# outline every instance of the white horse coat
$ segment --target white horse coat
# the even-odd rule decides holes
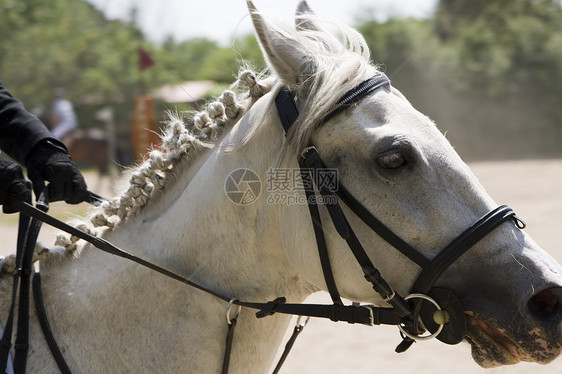
[[[311,138],[328,166],[334,169],[353,195],[392,230],[429,257],[496,205],[432,122],[412,106],[395,88],[381,88],[316,130],[310,125],[344,93],[375,73],[364,40],[351,29],[343,28],[344,43],[322,29],[304,2],[299,7],[298,32],[272,25],[248,3],[261,47],[278,80],[259,81],[253,75],[246,76],[250,92],[245,101],[232,102],[231,97],[222,97],[222,113],[212,119],[204,113],[193,120],[198,128],[188,132],[178,120],[172,120],[161,151],[155,151],[135,172],[127,192],[90,216],[90,221],[83,225],[112,243],[228,297],[263,303],[284,295],[290,303],[301,303],[310,293],[326,289],[307,205],[270,204],[264,187],[269,169],[297,170],[297,154]],[[76,244],[61,237],[57,243],[67,249],[41,261],[44,299],[53,332],[72,371],[78,373],[219,373],[222,367],[227,327],[224,301],[142,267],[101,252],[89,245]],[[503,224],[452,265],[438,283],[457,291],[470,319],[468,338],[476,361],[485,367],[528,359],[545,363],[558,356],[561,346],[559,313],[557,338],[545,333],[544,322],[525,307],[533,295],[543,291],[560,299],[562,267],[527,236],[512,225]],[[243,308],[238,319],[230,366],[230,373],[267,373],[288,326],[289,316],[276,315],[257,320],[254,310]],[[347,218],[385,278],[401,295],[406,295],[421,269],[381,239],[345,207]],[[330,224],[324,225],[336,282],[343,298],[386,306],[365,280],[357,263]],[[234,170],[242,168],[256,172],[262,183],[261,194],[250,204],[234,204],[225,192],[225,181]],[[58,371],[32,311],[28,372],[54,373]],[[300,115],[293,132],[286,140],[273,101],[282,85],[295,91]],[[7,316],[10,277],[2,277],[0,316]],[[496,314],[498,293],[507,301],[502,306],[506,321]],[[196,140],[197,132],[218,140],[213,144]],[[325,209],[320,209],[324,221],[330,222]],[[512,316],[517,316],[517,326],[509,326]],[[507,337],[501,345],[499,330]],[[539,309],[545,304],[534,300]]]

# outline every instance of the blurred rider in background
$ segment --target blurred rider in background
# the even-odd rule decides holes
[[[53,126],[51,130],[52,134],[58,139],[60,139],[63,143],[68,144],[66,138],[77,126],[77,119],[71,102],[65,98],[65,90],[62,88],[56,88],[54,95],[54,101],[52,109],[52,122]]]

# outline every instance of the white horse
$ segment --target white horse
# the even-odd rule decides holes
[[[386,84],[319,127],[314,126],[343,94],[377,73],[361,35],[341,25],[341,39],[324,30],[304,2],[299,5],[296,30],[273,24],[248,3],[261,48],[275,76],[261,81],[248,71],[241,74],[239,84],[249,87],[249,94],[238,101],[230,90],[193,119],[194,128],[188,130],[179,119],[172,119],[163,137],[163,149],[152,151],[146,161],[134,171],[127,191],[104,205],[79,227],[232,299],[265,302],[284,295],[290,303],[300,303],[313,292],[327,290],[307,205],[272,201],[267,179],[280,169],[286,177],[298,169],[297,156],[312,141],[327,166],[338,170],[338,177],[354,197],[401,238],[429,258],[496,205],[429,118],[415,110],[398,90]],[[115,257],[61,234],[54,249],[39,248],[44,299],[52,330],[73,373],[219,373],[224,362],[227,302],[123,259]],[[559,355],[562,344],[560,325],[562,267],[513,223],[503,223],[456,261],[442,275],[435,284],[453,291],[462,304],[468,321],[466,339],[471,345],[475,361],[485,367],[515,363],[521,360],[548,363]],[[266,373],[270,368],[291,318],[278,314],[257,320],[253,309],[241,308],[230,358],[230,373]],[[421,268],[371,231],[346,205],[342,205],[348,220],[382,275],[399,294],[407,295]],[[357,262],[333,227],[325,208],[319,207],[336,284],[343,298],[388,307],[365,279]],[[32,310],[28,372],[47,373],[58,372]],[[292,89],[300,115],[287,139],[273,102],[283,86]],[[11,277],[2,276],[0,311],[3,320],[7,314]],[[259,181],[233,173],[241,168],[255,172]],[[255,193],[242,199],[235,190],[244,186]],[[297,191],[295,201],[305,193]],[[253,189],[261,180],[261,189]]]

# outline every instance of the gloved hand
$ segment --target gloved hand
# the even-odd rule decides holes
[[[70,204],[77,204],[86,200],[89,196],[84,178],[76,166],[71,160],[70,156],[65,149],[49,141],[43,141],[33,148],[26,161],[29,179],[32,181],[35,194],[38,196],[44,187],[45,181],[49,181],[48,190],[49,201],[56,201],[63,200]]]
[[[31,201],[31,186],[29,182],[24,179],[22,168],[18,163],[5,159],[0,161],[0,204],[3,205],[3,213],[14,213],[18,211],[10,207],[7,203],[10,198],[15,198],[30,203]]]

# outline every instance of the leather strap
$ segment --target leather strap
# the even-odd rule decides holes
[[[234,335],[234,330],[237,324],[237,318],[232,318],[228,325],[228,329],[226,337],[226,343],[225,352],[223,360],[223,365],[221,373],[224,374],[228,374],[229,369],[232,346]]]
[[[8,364],[8,359],[10,355],[10,350],[12,346],[12,338],[14,317],[17,294],[21,273],[18,271],[14,274],[13,281],[11,303],[8,317],[0,345],[0,373],[4,373]],[[20,212],[19,219],[16,260],[16,268],[19,269],[21,267],[28,230],[30,222],[30,217],[21,213]]]
[[[383,86],[392,84],[390,80],[383,72],[379,72],[372,77],[362,82],[357,86],[346,92],[323,118],[320,122],[319,126],[320,126],[335,116],[362,99],[375,90]]]
[[[411,246],[397,235],[373,215],[340,183],[337,193],[338,197],[366,224],[378,235],[388,243],[398,250],[403,254],[422,268],[423,268],[429,264],[430,260],[417,250]]]
[[[340,235],[345,241],[361,267],[365,277],[372,285],[374,290],[382,296],[395,310],[398,315],[402,317],[406,317],[412,313],[410,307],[400,295],[393,290],[391,286],[387,283],[373,264],[347,220],[339,204],[335,191],[331,191],[327,186],[323,185],[319,187],[320,194],[325,197],[326,206],[336,229]],[[303,164],[317,173],[326,168],[314,147],[308,147],[302,155],[303,160]],[[309,206],[314,202],[309,201]]]
[[[34,250],[40,230],[43,222],[33,217],[28,229],[21,268],[17,272],[21,272],[20,281],[20,297],[18,307],[18,329],[17,336],[14,347],[15,351],[14,368],[15,374],[21,374],[25,373],[29,346],[29,313],[30,291],[30,282],[32,270],[32,263]],[[43,188],[36,204],[38,208],[45,212],[48,211],[48,199],[47,188]]]
[[[287,134],[298,117],[299,113],[296,107],[292,93],[287,87],[283,87],[276,98],[275,102],[278,114],[282,125],[284,129],[286,134]]]
[[[17,291],[19,285],[19,295],[17,329],[17,334],[14,348],[15,352],[14,365],[14,373],[19,374],[25,373],[27,359],[27,355],[29,348],[29,310],[30,288],[30,281],[32,270],[32,262],[34,249],[42,223],[42,221],[34,218],[30,221],[30,217],[20,213],[20,219],[18,233],[16,260],[16,265],[17,269],[13,279],[12,302],[10,308],[10,312],[2,340],[0,352],[0,372],[4,372],[6,369],[8,358],[10,351],[13,327],[13,319],[15,311],[15,304]],[[44,211],[48,211],[48,204],[47,189],[43,188],[36,205]]]
[[[427,293],[433,286],[437,280],[448,267],[462,255],[488,234],[502,223],[508,220],[512,220],[516,222],[521,222],[516,216],[514,211],[506,205],[502,205],[497,208],[487,213],[473,225],[453,240],[442,250],[438,254],[430,263],[425,266],[412,287],[412,293]]]
[[[97,194],[90,191],[87,191],[88,196],[87,197],[86,202],[90,204],[96,206],[98,206],[103,202],[107,200],[103,197]]]
[[[278,374],[280,370],[292,348],[296,340],[305,327],[305,324],[299,324],[297,325],[296,325],[290,338],[287,342],[285,346],[284,350],[277,364],[272,373],[273,374]]]
[[[190,286],[210,294],[228,302],[231,298],[220,294],[174,273],[124,251],[101,238],[92,236],[61,221],[24,202],[10,199],[10,204],[21,211],[50,225],[87,241],[102,251],[130,260]],[[257,303],[234,300],[233,304],[260,310],[258,318],[278,312],[279,313],[325,318],[352,323],[370,324],[370,311],[365,312],[366,306],[321,305],[293,304],[284,304],[284,298],[280,298],[274,301],[266,303]],[[380,324],[395,324],[402,319],[396,316],[393,310],[382,307],[380,312],[374,307],[370,307],[375,314],[381,316]],[[266,314],[270,308],[272,313]]]
[[[11,206],[26,214],[38,219],[52,226],[68,233],[86,241],[103,251],[132,261],[193,287],[211,294],[228,302],[231,299],[218,293],[208,289],[179,275],[143,259],[135,256],[113,245],[102,238],[90,235],[51,216],[37,209],[28,203],[12,199],[10,202]]]
[[[330,305],[318,304],[286,304],[284,298],[279,298],[268,303],[256,303],[242,302],[240,305],[261,310],[255,314],[259,318],[266,317],[278,313],[301,316],[329,319],[334,322],[346,322],[350,324],[377,325],[383,324],[388,325],[397,325],[404,322],[404,319],[397,314],[392,308],[381,308],[370,305],[359,306],[355,305],[344,305],[334,304]]]
[[[341,298],[334,279],[322,225],[320,214],[317,205],[308,203],[308,207],[315,235],[316,242],[322,269],[327,288],[333,303],[343,305]],[[292,93],[288,88],[283,87],[276,98],[275,103],[279,117],[286,134],[287,134],[298,117],[299,113],[296,107]],[[306,197],[309,202],[313,201],[315,193],[312,181],[314,176],[307,167],[303,164],[301,159],[299,159],[301,174],[303,181],[305,181],[305,191]]]
[[[386,85],[390,85],[391,81],[384,73],[379,72],[372,77],[362,82],[358,85],[344,94],[319,122],[317,126],[320,126],[332,118],[377,89]],[[294,97],[292,93],[287,87],[283,87],[276,98],[275,102],[278,114],[283,127],[287,134],[292,126],[297,120],[299,113],[294,102]]]
[[[315,195],[313,183],[312,184],[313,177],[311,170],[306,167],[300,159],[300,168],[303,181],[307,181],[305,184],[305,191],[310,215],[315,235],[319,256],[324,277],[329,293],[334,304],[344,305],[341,299],[334,279],[323,229],[321,218],[317,204],[313,203]]]
[[[41,288],[41,278],[39,272],[34,272],[32,283],[35,307],[40,324],[44,335],[51,352],[62,374],[70,374],[71,372],[59,348],[50,326],[44,306]]]

